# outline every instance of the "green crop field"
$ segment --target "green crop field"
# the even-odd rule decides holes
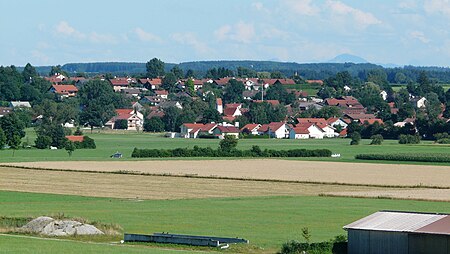
[[[401,200],[298,196],[294,197],[221,198],[217,199],[158,200],[130,200],[73,196],[48,194],[38,194],[0,191],[0,216],[9,216],[18,217],[48,215],[62,213],[71,217],[82,217],[92,221],[99,221],[105,223],[118,223],[126,232],[141,233],[165,232],[240,237],[248,239],[252,245],[268,250],[274,251],[278,249],[283,242],[294,239],[301,240],[301,228],[308,227],[312,235],[312,241],[323,241],[344,233],[342,226],[381,209],[433,212],[450,212],[450,203]],[[84,252],[96,253],[100,251],[114,253],[124,252],[121,247],[105,246],[94,244],[37,240],[30,240],[26,238],[13,238],[0,235],[0,252],[5,251],[15,253],[25,248],[36,248],[41,249],[42,253],[61,248],[78,248]],[[135,246],[125,251],[139,254],[145,250],[145,246]],[[152,248],[152,253],[172,253],[170,252],[154,252]]]
[[[137,133],[132,131],[95,132],[91,134],[87,130],[85,134],[95,139],[98,148],[93,150],[87,149],[76,150],[70,158],[65,150],[58,150],[20,149],[15,151],[14,158],[12,150],[0,150],[0,162],[50,161],[81,160],[111,160],[110,155],[118,151],[124,154],[124,160],[137,160],[130,157],[134,147],[143,148],[158,148],[171,149],[181,147],[191,147],[196,146],[217,148],[219,143],[219,139],[188,139],[178,138],[172,139],[164,137],[160,134]],[[338,139],[308,140],[272,139],[243,139],[239,140],[238,149],[250,149],[253,145],[257,145],[264,149],[295,149],[299,148],[310,149],[330,149],[333,153],[337,153],[341,154],[341,158],[300,158],[304,160],[320,160],[350,162],[355,162],[354,155],[362,153],[428,153],[432,154],[437,153],[450,153],[450,145],[439,145],[429,141],[422,141],[421,144],[413,145],[401,145],[395,140],[385,140],[383,144],[378,146],[370,145],[370,140],[362,140],[361,145],[355,146],[349,146],[350,139]],[[35,132],[31,129],[27,129],[27,135],[23,140],[33,144],[35,138]],[[415,164],[425,164],[416,162]]]

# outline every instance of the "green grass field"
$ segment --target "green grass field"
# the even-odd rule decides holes
[[[171,149],[181,147],[191,147],[196,146],[217,148],[220,141],[217,139],[190,139],[174,138],[176,139],[165,138],[160,134],[137,133],[130,131],[120,131],[105,133],[101,133],[95,132],[91,134],[87,130],[85,134],[95,139],[98,148],[94,150],[86,149],[75,150],[71,158],[65,150],[57,150],[21,149],[16,151],[14,157],[12,150],[0,150],[0,162],[50,161],[75,160],[112,160],[109,156],[118,151],[123,153],[124,160],[137,160],[130,157],[134,147],[143,148],[158,148]],[[432,154],[437,153],[450,153],[450,145],[439,145],[429,141],[424,141],[417,145],[400,145],[396,140],[385,140],[383,145],[377,146],[369,145],[371,140],[363,140],[359,146],[349,146],[350,140],[338,138],[339,139],[330,139],[316,140],[312,139],[306,140],[274,139],[243,139],[239,140],[238,149],[250,149],[253,145],[257,145],[264,149],[295,149],[299,148],[312,149],[330,149],[333,153],[337,153],[341,154],[341,158],[298,158],[305,160],[321,160],[350,162],[361,161],[353,159],[355,155],[361,153],[428,153]],[[35,134],[33,129],[27,129],[27,135],[24,140],[33,143],[35,139]]]
[[[301,239],[301,228],[308,227],[312,235],[312,241],[323,241],[344,233],[342,226],[381,209],[433,212],[450,212],[450,203],[380,199],[339,198],[335,197],[268,197],[246,198],[196,199],[188,200],[143,200],[145,201],[44,194],[38,194],[0,191],[0,216],[11,216],[15,217],[48,215],[62,213],[70,217],[81,217],[105,223],[116,223],[123,227],[125,232],[142,233],[164,232],[239,237],[249,239],[251,244],[269,250],[277,250],[283,242],[294,239]],[[60,248],[68,249],[77,248],[78,251],[96,253],[100,251],[112,253],[126,252],[121,247],[99,245],[95,244],[38,240],[31,240],[24,238],[11,238],[0,235],[0,253],[4,251],[16,253],[31,247],[40,249],[44,254]],[[125,250],[131,253],[140,253],[146,250],[144,246],[135,246]],[[150,253],[172,253],[162,251],[156,252]]]

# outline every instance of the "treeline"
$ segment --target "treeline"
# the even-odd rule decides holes
[[[291,77],[297,74],[306,79],[326,79],[340,72],[347,71],[354,77],[365,80],[369,71],[379,69],[384,70],[387,74],[387,80],[391,83],[402,83],[406,84],[410,81],[415,81],[423,71],[427,73],[428,77],[442,83],[450,83],[450,68],[442,67],[423,67],[409,66],[394,68],[384,68],[379,65],[368,63],[355,64],[353,63],[311,63],[301,64],[293,62],[257,61],[199,61],[195,62],[184,62],[177,65],[172,63],[165,63],[165,71],[167,72],[175,66],[186,72],[190,70],[199,78],[207,76],[209,70],[214,68],[217,69],[221,68],[233,71],[237,77],[238,67],[249,69],[256,72],[279,72],[286,77]],[[99,62],[97,63],[69,63],[62,66],[62,69],[70,73],[106,73],[130,75],[142,74],[146,72],[146,63],[114,62]],[[51,67],[47,66],[42,66],[35,69],[42,75],[48,73]]]

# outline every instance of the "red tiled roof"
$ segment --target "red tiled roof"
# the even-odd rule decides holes
[[[295,83],[296,82],[292,79],[277,79],[277,81],[283,85],[294,85]]]
[[[115,86],[128,86],[129,84],[128,80],[125,78],[114,78],[116,79],[111,79],[109,80],[112,85]]]
[[[224,120],[228,122],[233,122],[234,121],[236,117],[232,116],[226,116],[228,115],[222,117],[223,119]]]
[[[260,125],[258,124],[257,124],[252,123],[248,124],[241,128],[241,132],[242,131],[246,130],[251,131],[258,127]]]
[[[217,98],[216,101],[217,105],[224,105],[222,103],[222,99],[221,98]]]
[[[67,139],[72,142],[83,142],[84,140],[84,136],[66,136]]]
[[[203,124],[201,123],[186,123],[182,124],[187,127],[186,128],[195,130],[193,129],[204,131],[209,131],[214,128],[214,127],[218,125],[214,123]]]
[[[363,119],[374,119],[377,117],[373,114],[346,114],[348,117],[354,120]]]
[[[295,134],[309,134],[308,128],[310,127],[301,126],[297,126],[299,127],[294,127],[293,130]]]
[[[226,116],[233,116],[237,109],[238,108],[225,108],[223,114]]]
[[[277,100],[263,100],[265,101],[261,100],[254,100],[253,102],[257,103],[261,103],[265,102],[271,104],[273,106],[281,105],[279,104],[281,103]]]
[[[216,128],[222,133],[239,133],[240,131],[237,127],[233,126],[217,126]]]
[[[157,90],[154,92],[158,95],[168,95],[169,94],[168,91],[164,90]]]
[[[318,84],[323,85],[323,81],[321,80],[307,80],[305,81],[309,84]]]
[[[316,125],[320,124],[322,125],[326,125],[328,124],[326,119],[324,118],[297,118],[297,121],[300,123],[315,123]]]
[[[78,92],[78,88],[76,86],[72,85],[52,85],[53,89],[54,89],[55,93],[60,94],[67,94],[71,93]]]

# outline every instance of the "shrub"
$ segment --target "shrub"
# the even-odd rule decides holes
[[[35,143],[36,148],[41,149],[48,149],[50,146],[52,142],[52,138],[48,136],[42,135],[40,135],[36,138]]]
[[[96,149],[96,145],[94,139],[91,138],[85,135],[82,142],[74,142],[75,148],[78,149]]]
[[[444,138],[437,140],[436,143],[441,144],[450,144],[450,138]]]
[[[407,134],[401,134],[399,137],[399,144],[419,144],[420,142],[420,136],[417,134],[413,135]]]
[[[143,127],[145,132],[163,132],[164,130],[164,123],[161,118],[157,117],[153,117],[149,119],[144,121],[144,123]]]
[[[119,119],[115,121],[114,125],[114,129],[128,129],[128,121],[125,119]]]
[[[359,154],[355,156],[355,159],[368,160],[379,160],[400,161],[406,161],[429,162],[450,162],[450,155],[448,154],[408,154],[404,153],[406,154]]]
[[[384,140],[383,136],[379,134],[371,136],[372,141],[371,142],[370,144],[373,145],[381,145]]]
[[[350,145],[359,145],[360,139],[361,141],[361,136],[359,132],[355,132],[351,135],[351,139],[352,139],[350,143]]]
[[[238,143],[238,138],[237,140],[234,136],[228,135],[226,135],[223,140],[220,141],[219,146],[220,150],[224,152],[229,152],[234,149],[235,149]]]
[[[83,133],[80,128],[81,127],[77,127],[77,128],[73,135],[78,136],[82,136],[83,134]]]
[[[277,254],[299,254],[304,252],[310,254],[347,254],[347,240],[345,236],[338,236],[328,241],[315,243],[304,243],[297,241],[290,241],[283,244],[279,253]]]

